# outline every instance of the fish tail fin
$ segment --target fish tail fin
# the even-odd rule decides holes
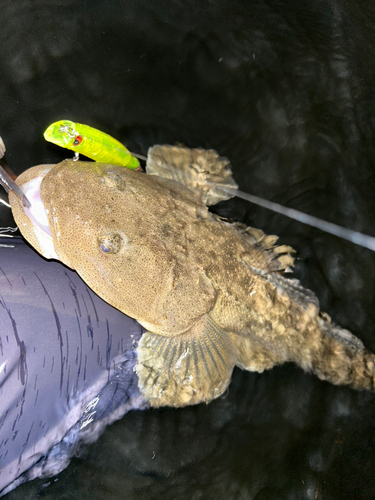
[[[350,332],[334,324],[326,313],[321,313],[309,326],[307,330],[307,342],[295,356],[293,360],[304,369],[312,372],[322,379],[337,385],[348,385],[355,389],[375,390],[375,355],[366,350],[362,342]]]
[[[295,363],[306,371],[313,373],[321,379],[337,385],[348,385],[357,390],[362,389],[375,391],[375,355],[366,350],[362,342],[350,332],[334,324],[326,313],[321,313],[304,325],[303,332],[288,328],[288,334],[279,343],[276,335],[271,342],[261,336],[240,336],[238,340],[238,355],[236,363],[239,367],[252,371],[262,372],[275,366],[289,361]]]

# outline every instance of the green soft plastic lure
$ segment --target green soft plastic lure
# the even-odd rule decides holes
[[[124,145],[109,135],[87,125],[77,123],[67,120],[61,120],[51,124],[44,133],[44,138],[48,141],[65,148],[84,155],[98,162],[108,163],[126,167],[130,169],[136,169],[140,168],[140,163],[127,149]]]

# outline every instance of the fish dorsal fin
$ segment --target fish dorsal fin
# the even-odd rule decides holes
[[[208,402],[222,394],[228,386],[237,357],[235,343],[229,334],[217,326],[208,315],[205,315],[188,331],[178,336],[170,337],[158,335],[148,331],[141,337],[137,350],[138,358],[136,369],[139,379],[139,386],[142,394],[153,407],[165,406],[172,406],[176,407],[203,402]]]
[[[148,174],[157,175],[161,177],[178,181],[196,193],[207,206],[214,205],[220,201],[227,200],[235,196],[233,194],[229,194],[221,190],[219,186],[235,189],[239,187],[233,179],[229,161],[225,157],[220,157],[215,150],[193,149],[183,147],[163,145],[156,145],[148,150],[146,170]],[[208,185],[207,181],[218,184],[218,187]]]
[[[230,223],[240,231],[246,242],[250,245],[249,252],[245,252],[242,257],[245,263],[260,274],[266,274],[279,271],[291,272],[294,262],[294,257],[291,255],[296,252],[293,248],[287,245],[276,245],[279,236],[271,235],[267,235],[260,229],[249,227],[240,223]]]
[[[314,292],[303,287],[298,280],[284,277],[281,272],[291,272],[294,261],[292,254],[296,252],[293,248],[287,245],[274,245],[279,237],[272,235],[267,235],[259,229],[244,226],[243,224],[236,223],[236,225],[256,250],[244,254],[242,257],[245,263],[258,273],[264,275],[267,281],[276,287],[279,295],[287,298],[306,312],[308,317],[315,317],[319,312],[319,302]]]
[[[292,279],[286,278],[277,273],[270,273],[266,278],[268,282],[275,286],[278,292],[279,296],[285,296],[294,304],[305,311],[308,317],[312,319],[319,314],[319,300],[313,291],[303,287],[297,279]]]

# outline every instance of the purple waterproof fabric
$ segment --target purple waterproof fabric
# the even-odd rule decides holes
[[[142,333],[141,326],[104,302],[92,292],[76,274],[57,262],[49,262],[42,258],[19,238],[9,239],[3,238],[0,247],[0,496],[28,479],[56,474],[67,466],[78,445],[95,440],[107,424],[121,417],[132,408],[142,408],[146,406],[138,390],[137,377],[134,371],[137,343]]]

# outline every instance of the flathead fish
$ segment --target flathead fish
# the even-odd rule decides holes
[[[215,202],[199,183],[202,166],[190,151],[192,176],[187,175],[186,161],[175,181],[161,169],[149,167],[149,175],[108,164],[65,161],[57,165],[42,165],[27,170],[16,181],[31,202],[31,208],[24,207],[17,196],[10,192],[10,201],[15,219],[24,237],[46,258],[57,259],[76,271],[87,284],[105,301],[136,320],[146,329],[138,344],[136,369],[142,396],[153,406],[182,406],[211,400],[222,394],[229,384],[234,365],[257,373],[289,361],[335,384],[347,384],[357,389],[374,389],[374,357],[354,335],[334,324],[327,314],[320,312],[317,297],[298,282],[285,276],[293,264],[293,249],[286,245],[277,246],[277,236],[267,236],[261,230],[226,221],[208,211],[206,201]],[[217,161],[203,166],[218,179]],[[228,166],[224,164],[224,182],[228,182]]]

